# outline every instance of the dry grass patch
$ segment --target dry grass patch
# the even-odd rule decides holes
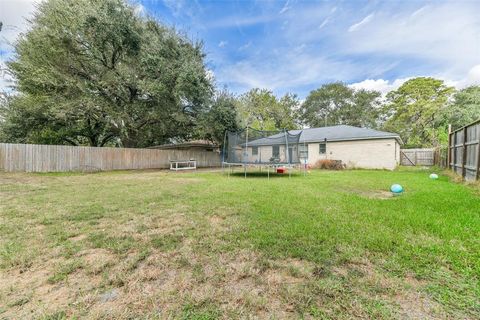
[[[472,258],[476,243],[464,227],[476,225],[470,214],[472,195],[458,186],[456,196],[441,204],[451,193],[450,187],[417,176],[405,196],[392,201],[377,201],[387,197],[381,187],[389,185],[386,172],[313,172],[313,176],[271,179],[246,179],[203,173],[172,173],[161,171],[60,175],[19,175],[19,179],[0,176],[7,184],[0,187],[0,258],[0,318],[56,318],[123,319],[131,318],[176,319],[273,319],[430,318],[473,318],[475,307],[474,284],[460,291],[470,278],[458,271]],[[424,181],[428,184],[429,194],[418,193]],[[449,226],[437,225],[438,211]],[[434,275],[452,275],[449,284]],[[433,191],[443,195],[434,201],[430,200]],[[462,231],[462,237],[455,237],[454,228]],[[395,180],[406,177],[398,173],[392,173]],[[15,196],[17,190],[24,192],[21,197]],[[443,297],[454,297],[448,304]]]

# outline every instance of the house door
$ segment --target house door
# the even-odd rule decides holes
[[[293,161],[293,147],[289,147],[288,150],[288,159],[289,163],[292,163]]]

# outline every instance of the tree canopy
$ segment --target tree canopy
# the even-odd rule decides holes
[[[449,108],[449,124],[451,124],[454,129],[462,127],[480,118],[480,86],[470,86],[459,91],[454,94],[453,99]]]
[[[323,85],[320,88],[310,92],[302,106],[301,110],[303,122],[307,125],[313,127],[317,127],[343,124],[364,127],[376,127],[379,111],[379,99],[381,95],[380,92],[364,90],[355,90],[340,81]]]
[[[239,121],[237,109],[237,98],[225,89],[224,90],[217,92],[213,98],[208,109],[200,117],[197,132],[198,137],[204,139],[214,142],[220,145],[224,143],[224,135],[226,131],[236,131],[239,127]]]
[[[455,89],[448,86],[441,80],[425,77],[419,77],[407,81],[396,90],[392,91],[387,94],[387,102],[384,108],[384,112],[386,119],[384,126],[386,130],[399,133],[406,146],[419,147],[424,147],[437,146],[447,141],[448,137],[446,131],[448,123],[448,101]]]
[[[287,94],[279,99],[270,91],[266,89],[255,88],[240,96],[237,105],[241,126],[248,126],[260,130],[269,130],[292,129],[298,128],[298,118],[296,114],[299,103],[297,95]]]
[[[201,43],[194,43],[184,36],[152,19],[139,17],[131,6],[122,0],[80,0],[76,1],[60,0],[49,0],[39,4],[29,31],[15,44],[16,59],[8,65],[16,80],[18,94],[3,111],[6,124],[4,133],[11,141],[83,144],[98,146],[116,144],[127,147],[140,147],[167,142],[171,138],[188,138],[194,131],[197,120],[214,91],[204,63],[204,55]]]

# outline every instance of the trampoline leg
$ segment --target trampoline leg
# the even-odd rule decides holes
[[[270,171],[270,167],[268,166],[267,165],[267,170],[268,174],[267,172],[268,179],[269,181],[269,179],[270,173],[269,175]]]
[[[246,165],[244,165],[244,175],[246,179],[247,176]]]

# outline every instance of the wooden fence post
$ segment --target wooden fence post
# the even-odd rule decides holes
[[[4,171],[5,159],[5,150],[4,152],[5,145],[2,143],[0,143],[0,171]]]
[[[451,125],[449,125],[448,128],[448,140],[447,153],[447,157],[446,162],[447,160],[446,167],[446,168],[451,169],[451,164],[450,166],[451,160],[451,146],[452,136],[451,129]]]
[[[465,169],[467,154],[466,142],[467,140],[467,127],[464,127],[463,130],[463,140],[462,159],[462,177],[465,178],[466,176],[466,167]]]
[[[453,145],[452,149],[453,155],[452,153],[453,162],[452,160],[453,167],[452,167],[454,171],[456,171],[457,159],[457,148],[456,144],[458,132],[457,131],[453,133],[452,137],[453,141]]]
[[[476,179],[479,180],[480,180],[480,124],[477,124],[477,128],[476,133],[478,138],[477,143],[477,158],[476,175]]]

